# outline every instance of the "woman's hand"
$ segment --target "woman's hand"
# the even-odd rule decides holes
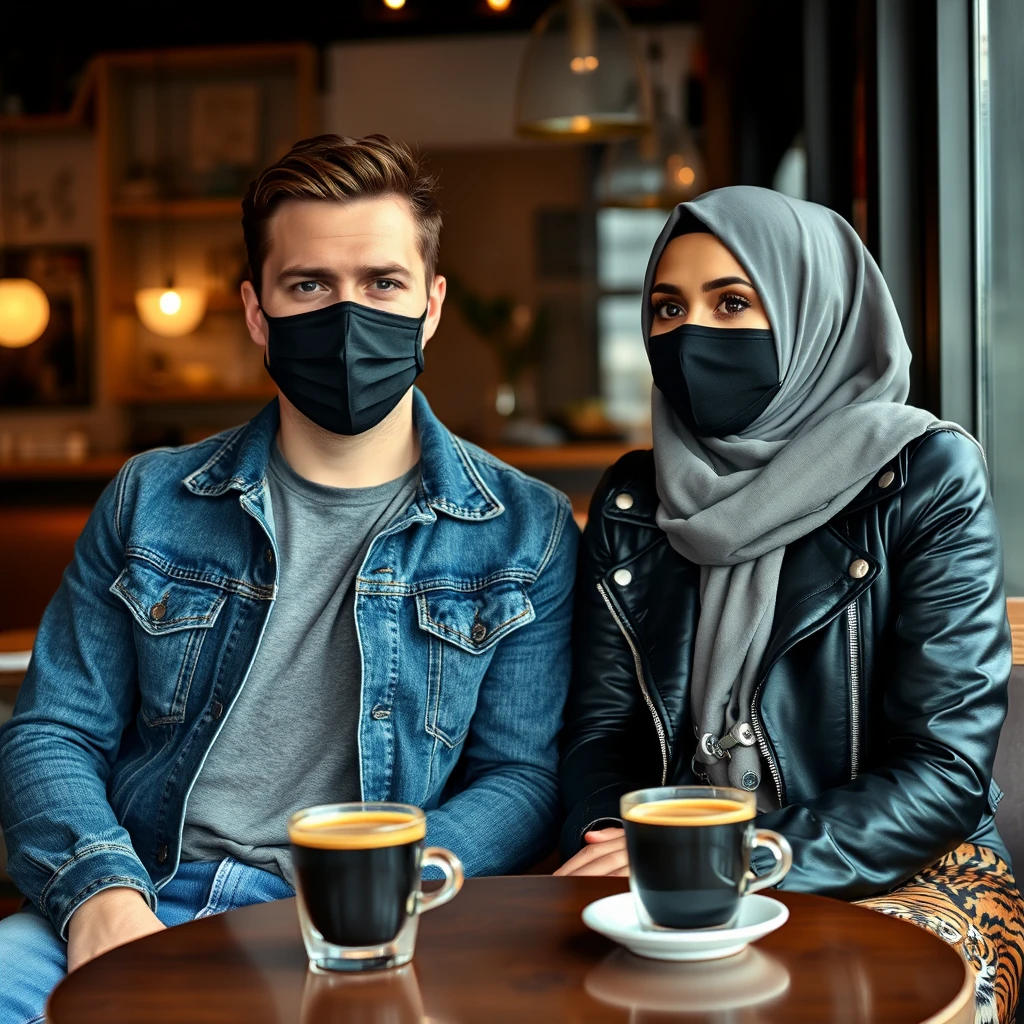
[[[626,843],[623,829],[613,827],[585,833],[584,840],[587,845],[553,873],[558,876],[616,876],[627,877],[629,873]]]

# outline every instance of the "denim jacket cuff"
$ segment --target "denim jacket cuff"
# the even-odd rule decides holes
[[[66,940],[68,924],[72,915],[85,900],[104,889],[116,887],[132,888],[143,895],[152,910],[156,908],[156,891],[149,876],[132,847],[116,844],[100,843],[83,848],[58,868],[40,895],[40,908],[51,922],[61,938]]]

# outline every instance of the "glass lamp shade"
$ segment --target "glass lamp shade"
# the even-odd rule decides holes
[[[617,8],[607,0],[566,0],[550,8],[534,26],[521,64],[516,107],[516,131],[525,137],[600,139],[638,134],[650,127],[651,107],[646,71],[638,56],[629,25]]]
[[[50,308],[46,294],[38,284],[26,278],[0,278],[0,346],[11,348],[24,347],[36,341],[44,332],[49,322]]]
[[[603,157],[597,185],[598,202],[606,206],[670,208],[699,194],[706,189],[704,164],[701,154],[689,131],[681,124],[665,119],[659,121],[654,130],[641,138],[620,141],[608,146]]]
[[[140,288],[135,295],[135,306],[140,320],[147,329],[158,335],[166,337],[179,337],[192,333],[202,320],[205,314],[207,301],[205,292],[201,289],[189,287]]]

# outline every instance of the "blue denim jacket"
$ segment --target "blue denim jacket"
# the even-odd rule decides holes
[[[155,906],[158,889],[176,872],[187,796],[244,682],[276,596],[277,562],[274,533],[266,513],[266,466],[280,418],[276,401],[242,428],[184,448],[149,452],[131,459],[100,499],[77,545],[75,557],[42,620],[30,666],[11,719],[0,731],[0,819],[8,846],[10,876],[62,934],[79,903],[104,887],[133,886]],[[358,734],[363,799],[417,804],[428,810],[427,842],[455,850],[470,874],[502,873],[525,867],[549,848],[558,815],[557,739],[569,674],[569,631],[578,534],[566,497],[447,432],[418,391],[414,405],[422,452],[420,488],[411,507],[373,541],[356,580],[355,613],[364,667]]]

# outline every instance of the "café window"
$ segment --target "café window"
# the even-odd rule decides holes
[[[598,352],[601,392],[609,419],[630,428],[641,428],[649,422],[652,378],[641,331],[641,308],[643,281],[650,253],[668,215],[667,211],[658,209],[603,208],[597,212]]]

